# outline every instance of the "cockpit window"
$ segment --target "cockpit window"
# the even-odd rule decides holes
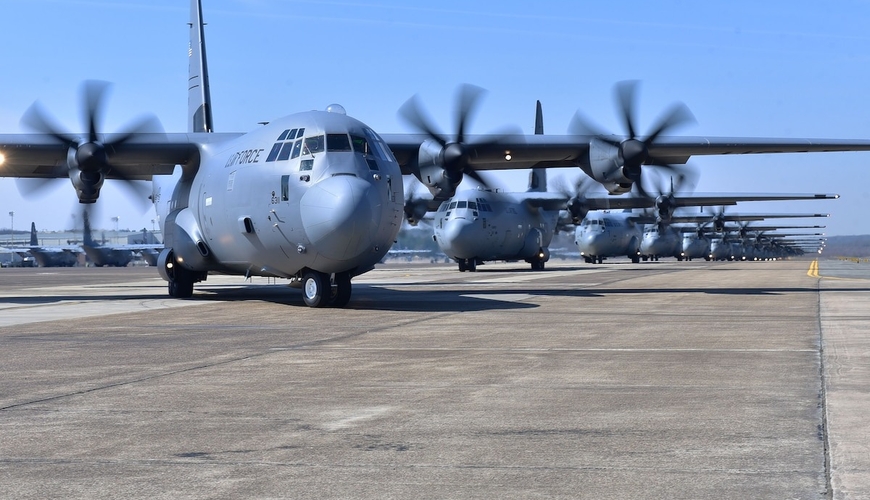
[[[445,212],[447,209],[449,204],[445,201],[446,202],[442,202],[442,203],[439,207],[438,212]]]
[[[351,152],[351,145],[347,134],[326,134],[326,150],[332,152]]]
[[[457,208],[467,208],[467,201],[462,200],[464,201],[459,201],[457,205]]]
[[[370,129],[366,128],[364,130],[370,149],[378,159],[392,162],[393,160],[391,152],[376,133]]]
[[[351,141],[354,151],[365,155],[373,153],[369,149],[367,140],[363,137],[351,135]]]
[[[302,140],[296,140],[294,144],[291,156],[291,160],[296,158],[300,155],[302,146]]]
[[[321,136],[314,136],[305,138],[302,150],[302,154],[307,155],[322,152],[324,151],[324,136],[320,135]]]
[[[303,136],[305,129],[306,128],[299,128],[295,137],[296,138],[300,138]],[[294,137],[290,137],[291,139]]]
[[[457,202],[451,202],[448,209],[451,210],[455,209],[456,207]]]
[[[473,201],[469,201],[468,204],[468,208],[472,210],[477,210],[477,203]]]
[[[280,141],[284,141],[287,137],[290,131],[290,129],[289,129],[287,130],[286,130],[279,136],[277,140]],[[293,129],[294,135],[296,129]],[[292,136],[291,139],[293,138]]]

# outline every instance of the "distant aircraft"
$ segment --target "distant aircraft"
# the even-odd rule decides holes
[[[77,245],[63,245],[47,246],[39,244],[35,223],[31,223],[31,228],[29,245],[25,246],[10,248],[10,250],[23,257],[28,256],[32,257],[38,267],[69,267],[77,265],[82,249]]]
[[[667,227],[659,215],[654,216],[649,213],[639,213],[628,210],[622,212],[606,211],[589,211],[575,231],[575,242],[581,255],[587,263],[601,263],[609,257],[625,256],[638,263],[643,256],[673,256],[680,259],[684,258],[682,246],[676,246],[676,242],[682,245],[682,234],[678,232],[670,233],[659,228]],[[773,195],[760,195],[757,201],[791,200],[835,199],[837,195],[810,195],[788,194],[777,198]],[[713,196],[705,195],[700,197],[710,205],[727,205],[737,197],[722,196],[717,202]],[[644,225],[657,226],[650,228],[647,234],[649,239],[645,248],[646,253],[641,252],[641,246],[644,236]],[[653,240],[664,233],[664,239],[660,248],[653,248]],[[683,197],[675,196],[674,199],[684,206],[691,197]],[[738,201],[753,201],[753,195],[742,195]],[[675,218],[685,223],[694,220],[695,216]],[[667,221],[675,220],[672,215]]]
[[[37,134],[0,134],[0,176],[43,179],[70,179],[81,203],[96,203],[105,180],[154,180],[151,196],[158,210],[165,245],[157,260],[159,273],[168,283],[169,295],[180,298],[192,296],[195,283],[205,280],[210,273],[280,277],[301,288],[308,307],[345,306],[351,298],[352,278],[369,271],[385,256],[401,227],[404,197],[402,175],[415,175],[439,204],[453,196],[464,176],[480,178],[476,171],[542,167],[577,167],[615,193],[625,193],[642,180],[642,173],[651,167],[675,171],[693,155],[870,150],[870,141],[686,137],[668,138],[663,135],[691,119],[684,105],[670,109],[647,135],[640,135],[634,116],[635,83],[618,84],[617,95],[626,137],[601,133],[578,115],[570,136],[508,134],[475,136],[466,133],[481,90],[470,86],[460,88],[455,134],[439,134],[413,97],[399,112],[419,133],[382,135],[346,114],[343,107],[331,104],[326,111],[309,111],[277,119],[249,133],[214,133],[200,0],[191,0],[188,91],[188,132],[163,134],[156,119],[141,120],[121,133],[105,134],[100,122],[106,84],[91,81],[84,86],[85,133],[71,134],[64,131],[36,104],[27,111],[22,121]]]
[[[89,211],[83,210],[83,233],[82,248],[92,263],[98,267],[110,266],[115,267],[124,267],[130,264],[138,253],[148,262],[150,257],[163,249],[163,244],[108,244],[97,242],[93,237],[90,225]]]

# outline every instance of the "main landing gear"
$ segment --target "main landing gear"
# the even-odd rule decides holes
[[[471,272],[476,272],[476,259],[472,258],[470,259],[457,259],[459,271],[462,272],[468,271]]]
[[[337,273],[332,277],[328,274],[312,270],[306,270],[302,276],[302,293],[305,304],[310,307],[320,308],[321,307],[343,307],[347,305],[350,299],[352,289],[350,273]]]

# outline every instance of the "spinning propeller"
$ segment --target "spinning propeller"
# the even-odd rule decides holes
[[[466,175],[487,188],[490,184],[471,166],[470,161],[475,155],[475,150],[488,148],[498,144],[507,133],[487,136],[485,140],[473,143],[467,142],[467,134],[472,116],[477,110],[485,89],[465,83],[458,88],[454,112],[455,116],[456,131],[453,135],[444,134],[437,130],[421,103],[417,94],[413,96],[401,106],[398,113],[413,129],[427,136],[433,143],[428,149],[426,144],[421,145],[418,166],[417,178],[430,189],[437,200],[442,200],[453,196],[456,187]],[[440,171],[443,175],[436,175]]]
[[[667,163],[651,155],[650,148],[662,134],[682,125],[694,122],[694,117],[684,103],[676,103],[660,117],[648,135],[644,137],[638,136],[635,116],[637,81],[624,81],[616,84],[615,93],[619,114],[628,138],[621,139],[601,131],[599,127],[593,124],[578,111],[574,116],[569,126],[570,133],[577,135],[592,135],[598,140],[615,148],[615,158],[611,158],[614,166],[606,173],[605,177],[611,178],[621,166],[622,175],[639,188],[638,192],[643,196],[648,196],[643,185],[643,166],[659,167],[679,177],[685,174],[685,168]]]
[[[27,109],[21,121],[22,125],[35,131],[49,136],[59,143],[69,147],[66,161],[69,177],[76,189],[80,203],[93,204],[98,198],[103,182],[109,175],[124,181],[124,185],[134,193],[134,198],[146,203],[150,190],[143,185],[132,180],[122,171],[111,164],[111,156],[116,148],[144,134],[163,133],[163,128],[155,116],[148,116],[140,118],[120,132],[111,136],[111,140],[106,141],[107,136],[100,133],[103,103],[109,83],[100,81],[87,81],[82,85],[83,119],[88,132],[82,137],[63,131],[37,101]],[[40,180],[35,182],[19,183],[19,189],[24,195],[34,194],[43,189],[52,179]]]

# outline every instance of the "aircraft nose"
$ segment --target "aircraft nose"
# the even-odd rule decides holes
[[[446,252],[453,257],[462,258],[471,258],[478,257],[476,250],[476,246],[480,240],[480,233],[475,230],[473,221],[465,219],[454,219],[446,222],[443,231],[443,236],[439,239],[439,243],[444,243]]]
[[[307,190],[300,201],[300,209],[303,226],[310,242],[317,247],[318,253],[327,258],[337,260],[348,260],[369,252],[376,224],[374,207],[378,204],[376,193],[369,182],[352,175],[339,175],[322,180]]]

